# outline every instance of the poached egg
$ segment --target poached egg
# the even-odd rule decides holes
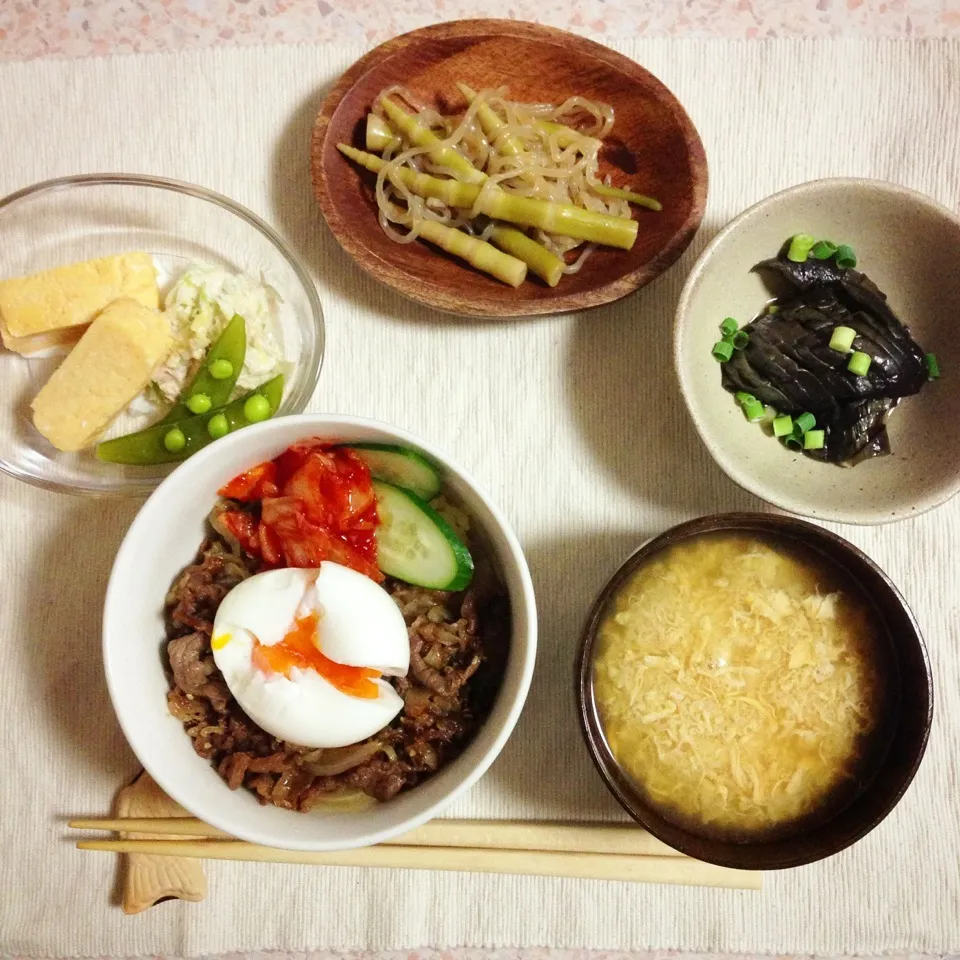
[[[318,569],[289,568],[266,571],[244,580],[228,593],[217,610],[211,643],[214,659],[237,703],[252,720],[274,737],[311,748],[334,748],[358,743],[385,727],[403,708],[403,700],[382,676],[404,676],[409,668],[409,642],[403,615],[389,594],[370,578],[338,563],[323,561]]]

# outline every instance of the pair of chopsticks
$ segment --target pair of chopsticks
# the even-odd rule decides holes
[[[638,827],[617,825],[519,821],[435,820],[404,835],[373,847],[331,852],[286,850],[240,841],[191,817],[163,817],[155,818],[77,819],[69,822],[70,828],[156,835],[158,839],[103,839],[78,841],[78,849],[202,859],[341,866],[359,866],[577,878],[760,889],[762,874],[716,866],[682,856]],[[160,839],[171,834],[178,839]]]

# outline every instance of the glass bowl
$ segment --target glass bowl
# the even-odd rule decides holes
[[[303,412],[316,386],[324,350],[324,322],[318,294],[302,262],[272,228],[252,212],[228,198],[196,185],[143,175],[95,174],[47,180],[0,199],[0,279],[21,276],[79,261],[133,251],[150,252],[159,269],[162,297],[164,273],[174,277],[192,261],[203,261],[262,279],[276,289],[281,300],[279,316],[289,369],[278,416]],[[0,471],[26,482],[55,491],[96,497],[147,495],[174,466],[124,466],[99,462],[91,450],[62,454],[33,427],[29,404],[59,363],[63,354],[25,357],[0,349]]]

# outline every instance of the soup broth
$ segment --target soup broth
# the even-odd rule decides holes
[[[775,545],[758,534],[707,534],[675,546],[639,569],[622,585],[599,626],[594,664],[594,695],[603,732],[614,757],[663,816],[700,831],[731,838],[769,837],[808,819],[833,815],[857,794],[878,764],[887,695],[882,682],[889,653],[886,633],[875,612],[842,571],[815,552]]]

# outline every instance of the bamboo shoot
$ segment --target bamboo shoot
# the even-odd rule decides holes
[[[551,287],[555,287],[563,275],[564,261],[542,245],[517,229],[506,225],[498,224],[494,229],[490,237],[490,242],[503,251],[523,261],[533,273],[539,277]]]
[[[431,220],[425,220],[419,223],[419,235],[447,252],[464,260],[476,268],[514,287],[518,287],[526,277],[527,267],[524,262],[506,253],[500,252],[487,242],[471,236],[459,230]]]
[[[487,138],[500,154],[506,156],[515,156],[522,153],[522,147],[515,137],[508,132],[508,126],[486,102],[481,102],[477,110],[477,117],[483,131]],[[457,86],[470,105],[477,99],[477,93],[466,84],[458,82]]]
[[[473,164],[453,147],[442,146],[442,140],[413,115],[408,113],[387,97],[381,97],[379,102],[392,125],[414,146],[430,148],[428,154],[432,162],[449,170],[461,181],[472,184],[478,184],[486,181],[486,175],[475,168]]]
[[[401,140],[393,132],[384,119],[370,112],[366,117],[365,142],[367,150],[381,153],[389,148],[395,148],[401,146]]]
[[[391,172],[408,189],[422,197],[434,197],[459,208],[474,208],[493,219],[541,229],[547,232],[627,250],[633,248],[639,225],[633,219],[585,210],[571,205],[511,195],[497,188],[487,188],[481,197],[481,186],[453,180],[444,180],[401,167]],[[344,144],[337,144],[342,153],[372,172],[378,173],[387,164],[382,159]]]
[[[598,183],[591,183],[590,188],[599,195],[614,198],[623,199],[633,204],[658,212],[662,211],[662,205],[654,198],[627,190]]]

